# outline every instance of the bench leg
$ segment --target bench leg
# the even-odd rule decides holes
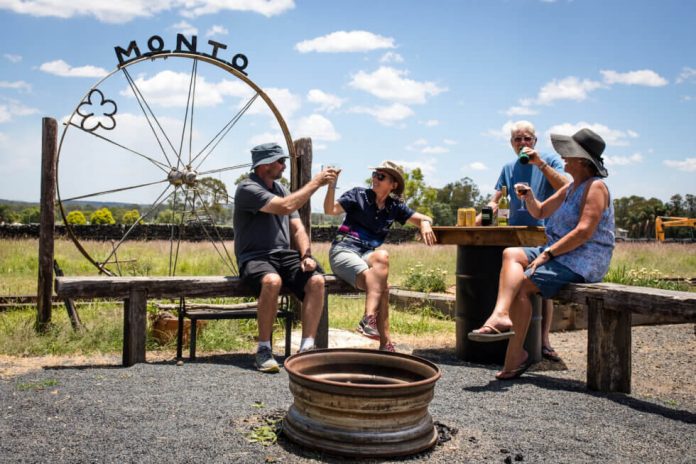
[[[318,348],[328,348],[329,344],[329,327],[328,304],[328,292],[325,288],[323,308],[315,340],[315,346]]]
[[[178,314],[177,341],[177,353],[176,357],[177,361],[182,360],[183,342],[184,319],[185,303],[184,298],[180,299]]]
[[[147,295],[146,291],[142,290],[131,290],[129,297],[124,300],[124,327],[123,354],[122,365],[129,366],[146,361],[146,317]]]
[[[285,357],[289,357],[291,355],[292,337],[292,328],[294,317],[294,313],[291,311],[287,311],[285,318]]]
[[[196,356],[196,345],[197,319],[191,317],[190,322],[190,326],[189,353],[189,357],[191,361],[195,360]]]
[[[605,392],[613,392],[630,393],[631,389],[631,313],[627,311],[619,311],[605,310],[601,299],[589,298],[588,303],[588,336],[587,385],[589,389]]]

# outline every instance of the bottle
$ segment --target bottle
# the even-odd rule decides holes
[[[497,221],[497,226],[509,226],[509,216],[510,212],[509,205],[509,201],[507,195],[507,187],[503,185],[502,190],[502,195],[500,199],[498,204]]]
[[[518,155],[519,160],[521,164],[525,165],[529,163],[529,156],[525,153],[523,152],[524,148],[524,146],[520,151]]]

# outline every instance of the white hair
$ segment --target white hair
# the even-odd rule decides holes
[[[515,122],[511,125],[510,129],[511,135],[518,131],[527,131],[533,135],[537,135],[535,133],[535,129],[534,125],[530,122],[525,120],[522,120]]]

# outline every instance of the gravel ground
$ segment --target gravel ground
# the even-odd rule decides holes
[[[267,463],[351,462],[347,460],[299,448],[282,437],[269,447],[250,442],[244,437],[266,418],[281,417],[292,402],[286,371],[274,376],[255,372],[249,353],[202,356],[198,362],[177,366],[171,359],[155,360],[128,368],[118,367],[118,356],[81,360],[77,366],[74,359],[35,363],[44,367],[33,370],[20,360],[0,357],[0,462],[61,462],[149,463],[210,462]],[[598,462],[649,462],[672,463],[696,462],[696,407],[693,378],[696,349],[693,324],[633,328],[633,395],[587,392],[584,381],[585,331],[552,334],[553,342],[565,361],[553,364],[545,361],[515,383],[494,381],[495,368],[456,361],[451,347],[432,349],[415,348],[414,353],[436,362],[443,370],[429,411],[451,438],[429,452],[409,458],[409,462],[449,463],[458,462],[552,462],[575,463]]]

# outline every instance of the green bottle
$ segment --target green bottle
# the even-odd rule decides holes
[[[510,210],[509,201],[507,193],[507,187],[503,185],[502,190],[502,195],[500,199],[498,204],[497,221],[497,226],[509,226],[509,218]]]

